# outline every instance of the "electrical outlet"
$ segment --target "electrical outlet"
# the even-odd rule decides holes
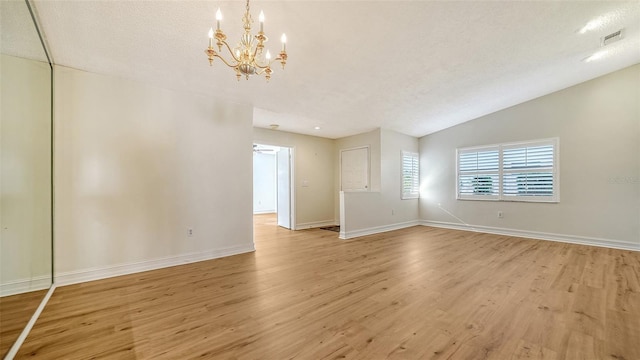
[[[502,219],[503,217],[503,213],[502,211],[498,211],[497,216],[498,218]]]
[[[395,211],[393,208],[391,211],[392,216],[393,215],[395,215]]]
[[[187,230],[188,237],[193,237],[193,230],[192,228],[188,228],[188,232]]]

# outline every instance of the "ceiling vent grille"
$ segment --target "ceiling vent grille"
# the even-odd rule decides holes
[[[605,46],[617,41],[621,40],[623,37],[623,29],[621,29],[617,31],[603,37],[601,42],[602,46]]]

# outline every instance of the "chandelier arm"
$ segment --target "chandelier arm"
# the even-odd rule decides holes
[[[239,63],[240,61],[240,59],[236,57],[234,53],[226,41],[222,41],[222,42],[227,48],[232,57],[235,61]]]
[[[269,62],[265,65],[263,66],[259,64],[256,62],[254,62],[254,63],[256,67],[261,69],[265,69],[271,66],[271,62]]]
[[[255,74],[258,75],[262,75],[266,73],[268,68],[269,70],[270,68],[271,67],[266,67],[260,70],[261,71],[256,71]]]
[[[229,67],[234,68],[238,65],[233,65],[228,63],[223,57],[218,54],[216,54],[213,56],[220,58],[223,63]]]
[[[270,60],[266,65],[262,66],[255,62],[256,67],[263,69],[265,69],[272,66],[273,63],[277,61],[281,61],[282,59],[281,57],[277,57],[277,58]]]

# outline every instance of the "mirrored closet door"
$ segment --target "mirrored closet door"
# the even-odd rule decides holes
[[[23,0],[1,0],[0,5],[0,48],[0,186],[1,190],[0,205],[0,358],[4,358],[52,285],[52,67],[41,41],[30,3]]]

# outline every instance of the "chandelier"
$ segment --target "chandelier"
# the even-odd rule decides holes
[[[209,31],[209,45],[205,52],[207,55],[211,67],[215,57],[219,58],[225,65],[235,70],[238,82],[243,75],[248,80],[250,75],[264,75],[268,82],[273,72],[270,65],[275,61],[279,61],[284,69],[287,60],[286,45],[286,36],[284,33],[281,38],[282,44],[282,49],[277,58],[271,60],[271,53],[267,50],[263,55],[264,45],[268,40],[264,32],[264,14],[261,10],[259,17],[260,31],[255,35],[251,35],[251,25],[253,21],[250,13],[249,0],[246,1],[246,11],[243,17],[243,24],[244,32],[237,46],[233,50],[226,41],[226,36],[219,26],[223,17],[219,8],[216,13],[216,29],[215,34],[212,27]],[[229,62],[221,55],[223,46],[225,46],[230,55]],[[215,37],[218,53],[213,47]]]

